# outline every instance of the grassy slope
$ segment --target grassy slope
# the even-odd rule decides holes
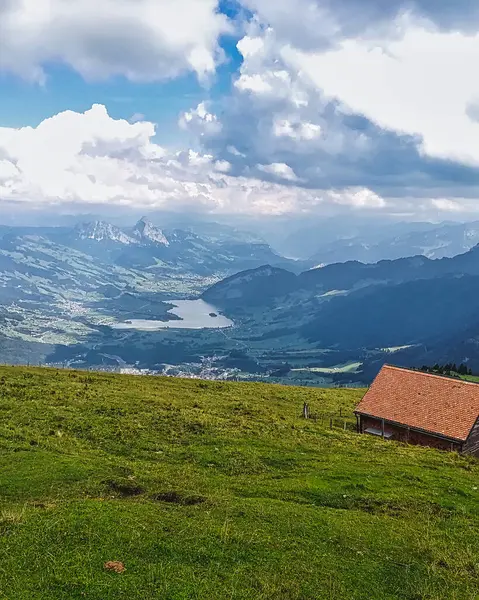
[[[329,430],[329,424],[299,419],[303,400],[322,415],[350,410],[364,392],[360,390],[326,390],[289,388],[258,384],[233,384],[20,368],[0,368],[0,598],[12,600],[214,599],[468,600],[479,598],[478,509],[479,464],[474,459],[386,442],[339,429]],[[103,571],[104,561],[123,560],[128,570],[120,575]]]

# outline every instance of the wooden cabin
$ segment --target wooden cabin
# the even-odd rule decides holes
[[[382,369],[357,407],[355,412],[360,433],[378,436],[388,440],[393,440],[472,454],[479,456],[479,384],[448,377],[386,365]]]

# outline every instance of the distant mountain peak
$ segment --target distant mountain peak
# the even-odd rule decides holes
[[[162,230],[151,223],[146,217],[142,217],[137,223],[133,229],[133,233],[134,237],[144,242],[144,241],[151,242],[157,244],[161,244],[165,246],[169,246],[169,242]]]
[[[83,240],[106,241],[111,241],[127,245],[139,243],[135,239],[127,235],[119,228],[105,221],[98,220],[96,221],[87,223],[83,223],[77,226],[75,230],[78,238]]]

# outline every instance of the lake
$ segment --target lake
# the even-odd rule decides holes
[[[111,325],[112,328],[125,330],[130,329],[149,331],[173,328],[176,329],[199,329],[212,328],[217,329],[230,327],[234,325],[233,321],[222,315],[218,311],[213,305],[209,304],[202,300],[173,300],[169,303],[176,305],[168,312],[181,318],[183,320],[175,320],[166,322],[153,320],[139,319],[132,319],[128,323],[124,322]],[[211,316],[214,314],[218,316]]]

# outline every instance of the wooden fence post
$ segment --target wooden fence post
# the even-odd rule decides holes
[[[303,408],[303,418],[308,419],[309,417],[309,405],[306,403],[304,403]]]

